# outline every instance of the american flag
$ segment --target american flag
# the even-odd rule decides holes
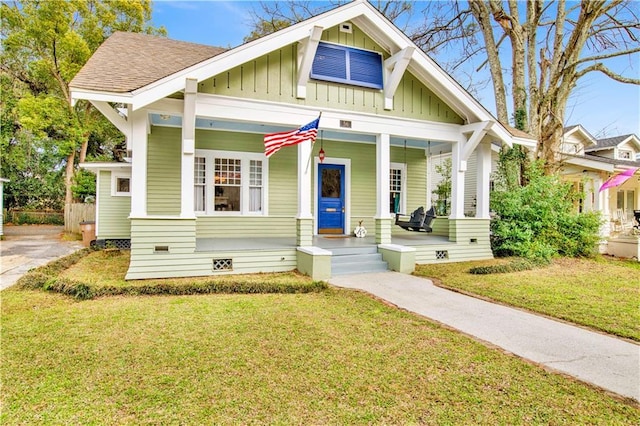
[[[297,129],[289,131],[267,134],[264,136],[265,154],[267,159],[281,148],[287,146],[295,145],[308,140],[309,141],[314,142],[317,136],[320,117],[317,118],[317,119]]]

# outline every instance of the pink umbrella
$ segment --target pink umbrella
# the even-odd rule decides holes
[[[621,173],[613,176],[603,183],[599,190],[599,192],[609,188],[618,186],[622,184],[627,180],[632,177],[639,168],[630,168]]]

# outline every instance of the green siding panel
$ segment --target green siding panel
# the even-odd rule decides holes
[[[125,196],[111,196],[111,172],[107,171],[101,171],[99,177],[98,197],[99,201],[98,206],[98,239],[107,239],[130,238],[130,221],[128,217],[131,209],[131,197]]]
[[[148,180],[147,187],[147,212],[151,215],[179,215],[181,207],[180,199],[181,195],[181,184],[180,180],[181,168],[181,129],[161,127],[153,127],[148,140],[147,176]]]
[[[412,74],[406,71],[394,96],[394,109],[388,112],[382,108],[384,102],[383,91],[315,80],[308,81],[306,99],[296,99],[297,63],[297,43],[276,50],[259,58],[217,75],[200,83],[199,92],[235,97],[255,99],[317,107],[356,111],[395,117],[400,117],[450,123],[463,124],[463,119]],[[353,34],[341,33],[336,27],[324,30],[322,36],[323,41],[380,52],[386,60],[390,55],[353,24]]]
[[[225,238],[240,237],[296,237],[296,221],[293,215],[290,217],[199,217],[196,221],[196,233],[199,238],[210,238],[221,237]]]

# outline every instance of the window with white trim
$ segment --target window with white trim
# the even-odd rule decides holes
[[[195,157],[194,162],[194,198],[195,202],[194,209],[197,212],[205,212],[206,188],[206,159],[203,157]]]
[[[310,77],[318,80],[334,82],[370,88],[377,89],[383,89],[383,74],[382,55],[378,52],[324,42],[319,42],[311,69]]]
[[[405,166],[405,164],[399,163],[391,163],[390,168],[390,197],[389,195],[390,203],[390,213],[406,213]]]
[[[130,174],[116,173],[112,172],[111,193],[112,196],[131,196],[131,178]]]
[[[618,154],[619,159],[628,160],[632,160],[632,155],[631,151],[627,150],[620,150],[619,149]]]
[[[263,153],[251,153],[224,151],[202,150],[196,150],[194,173],[194,210],[201,215],[249,214],[256,215],[266,215],[266,191],[267,161]]]

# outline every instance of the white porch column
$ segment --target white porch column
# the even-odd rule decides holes
[[[376,226],[376,243],[381,244],[391,244],[391,215],[389,211],[390,199],[389,187],[390,183],[390,134],[378,134],[376,137],[376,214],[375,218]]]
[[[603,207],[603,194],[598,191],[603,182],[601,178],[595,177],[592,184],[592,189],[594,194],[594,198],[593,211],[602,211]]]
[[[297,175],[298,179],[298,219],[312,219],[313,217],[311,213],[311,180],[313,165],[310,158],[311,154],[312,144],[308,141],[307,141],[297,144],[298,164],[298,171]]]
[[[195,112],[196,108],[197,88],[197,79],[187,78],[185,86],[183,109],[182,128],[181,176],[181,210],[180,217],[185,218],[194,218],[194,165],[195,143],[195,123],[196,117]]]
[[[312,144],[308,141],[297,144],[298,164],[297,176],[298,184],[298,212],[296,220],[297,247],[307,247],[313,245],[313,217],[311,211],[311,197],[312,191],[311,187],[313,166],[313,162],[311,158]]]
[[[480,143],[476,149],[477,163],[477,173],[476,218],[489,219],[490,217],[490,186],[491,164],[491,143],[487,140],[486,142]]]
[[[131,166],[131,180],[130,184],[131,198],[131,211],[130,215],[135,218],[146,217],[147,213],[147,161],[148,139],[148,113],[144,110],[139,110],[133,111],[129,109],[128,119],[131,124],[131,138],[128,142],[132,152]]]
[[[460,141],[452,144],[452,159],[451,182],[451,212],[449,218],[452,219],[459,219],[464,218],[464,197],[465,183],[466,161],[463,160],[463,142]],[[460,137],[464,140],[464,135]]]
[[[389,174],[390,166],[390,136],[387,134],[378,134],[376,137],[376,190],[377,197],[376,212],[376,218],[385,219],[390,217],[389,207],[390,199],[389,187],[390,183],[390,178]]]

